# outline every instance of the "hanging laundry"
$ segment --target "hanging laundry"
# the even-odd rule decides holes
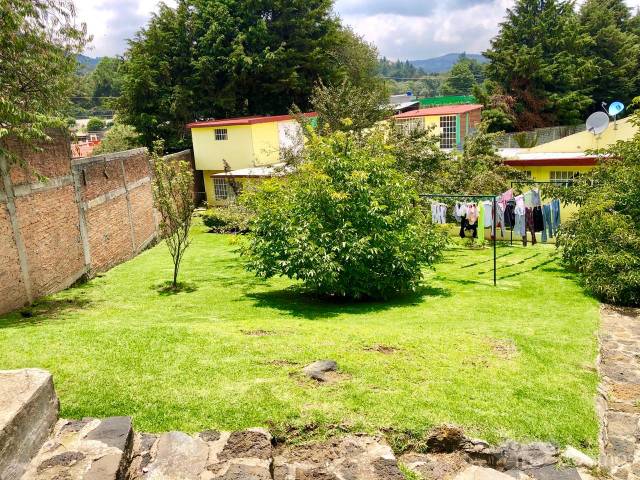
[[[509,201],[505,207],[504,216],[504,220],[506,228],[514,228],[516,215],[515,214],[515,207],[516,209],[515,201]]]
[[[462,218],[461,221],[461,226],[460,230],[459,235],[462,239],[466,237],[465,231],[472,231],[472,234],[473,238],[477,238],[477,235],[478,225],[477,221],[472,224],[471,224],[467,218]]]
[[[527,244],[527,237],[526,233],[527,229],[531,234],[532,238],[531,242],[534,246],[537,242],[535,230],[534,221],[533,209],[526,207],[525,210],[525,234],[523,237],[523,245],[526,246]]]
[[[526,246],[526,211],[524,206],[520,206],[516,205],[514,208],[514,225],[513,230],[516,234],[522,236],[524,245]]]
[[[484,228],[492,227],[493,225],[493,202],[491,201],[484,201],[482,202],[483,208]]]
[[[478,213],[478,208],[476,204],[474,203],[468,203],[466,206],[466,217],[469,223],[474,225],[477,221],[479,212]]]
[[[447,207],[446,204],[433,202],[431,205],[432,215],[432,222],[435,224],[446,224],[446,211]]]
[[[542,207],[541,196],[538,188],[536,188],[531,191],[532,195],[532,202],[534,207]]]
[[[514,196],[513,193],[513,189],[510,189],[505,192],[499,197],[498,202],[502,207],[503,211],[506,210],[506,205],[507,207],[508,202],[512,200]]]
[[[535,232],[540,232],[544,231],[544,221],[543,216],[542,207],[538,206],[534,206],[532,210],[533,219],[534,223],[534,228]]]
[[[554,235],[557,235],[561,223],[560,214],[560,210],[561,206],[560,204],[560,200],[556,199],[551,200],[551,205],[552,223],[553,227]]]
[[[542,206],[543,213],[544,227],[542,231],[542,242],[547,242],[547,239],[554,238],[553,226],[552,221],[551,206],[550,204],[546,204]]]
[[[503,238],[505,235],[505,210],[501,203],[497,203],[496,214],[496,228],[494,228],[493,233],[496,233],[498,226],[501,230],[501,234]]]
[[[466,204],[457,201],[454,207],[454,216],[457,222],[461,222],[462,218],[467,216],[466,215]]]
[[[515,203],[516,207],[518,207],[522,209],[522,213],[523,211],[524,213],[525,205],[524,195],[519,195],[515,197]]]

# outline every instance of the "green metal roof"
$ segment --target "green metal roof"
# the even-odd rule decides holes
[[[478,103],[476,97],[469,95],[467,96],[444,96],[420,99],[420,106],[425,107],[444,106],[449,105],[472,104]]]

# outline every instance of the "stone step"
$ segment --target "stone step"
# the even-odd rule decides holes
[[[23,370],[0,371],[0,480],[17,480],[21,478],[27,466],[49,436],[58,418],[59,404],[55,391],[51,374],[43,370],[35,369],[21,369]]]
[[[133,443],[133,431],[130,417],[110,417],[103,420],[88,418],[74,421],[61,419],[56,424],[52,435],[43,445],[24,473],[23,480],[124,480],[130,460]]]

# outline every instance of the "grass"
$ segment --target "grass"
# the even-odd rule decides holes
[[[558,266],[553,246],[500,246],[498,286],[493,288],[491,249],[454,248],[435,271],[426,272],[424,286],[417,294],[384,303],[331,303],[305,296],[286,279],[260,280],[242,269],[232,237],[204,233],[202,227],[194,227],[193,244],[187,252],[181,274],[182,288],[174,293],[162,288],[171,274],[171,261],[163,244],[87,283],[52,296],[33,306],[27,319],[18,312],[0,317],[0,368],[40,367],[52,371],[65,417],[132,415],[138,431],[237,429],[253,426],[271,426],[290,435],[320,435],[342,430],[422,433],[435,424],[450,422],[463,426],[469,434],[495,442],[508,438],[524,441],[539,439],[595,450],[598,427],[594,409],[597,376],[594,370],[599,304],[584,294],[573,277]],[[301,367],[317,359],[336,359],[343,377],[338,383],[318,385],[300,375]]]

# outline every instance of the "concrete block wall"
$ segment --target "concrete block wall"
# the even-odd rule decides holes
[[[137,149],[87,158],[71,160],[68,136],[64,132],[51,133],[53,141],[45,143],[36,151],[11,140],[4,142],[7,147],[23,160],[22,165],[10,165],[6,158],[0,158],[0,313],[17,309],[40,297],[66,288],[82,277],[106,270],[136,255],[157,238],[157,215],[153,205],[152,190],[152,171],[146,149]],[[176,155],[189,158],[191,152],[187,150]]]

